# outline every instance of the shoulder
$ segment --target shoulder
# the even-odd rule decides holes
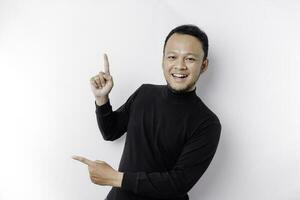
[[[144,93],[148,93],[153,94],[153,92],[158,92],[162,90],[163,86],[163,85],[152,84],[148,83],[144,83],[140,85],[138,89],[143,93],[146,94]]]
[[[196,115],[199,116],[197,125],[194,130],[192,134],[191,132],[191,136],[195,134],[197,135],[201,135],[205,134],[206,136],[210,136],[215,138],[219,138],[220,136],[222,127],[221,122],[217,114],[209,107],[206,104],[201,98],[199,98],[198,103],[194,111],[195,113],[199,113]]]
[[[151,84],[145,83],[141,84],[140,84],[135,90],[131,96],[131,99],[136,99],[145,103],[146,100],[147,102],[147,99],[151,99],[151,95],[157,96],[155,92],[155,91],[159,91],[160,86],[158,85]]]
[[[189,140],[197,140],[199,139],[204,140],[211,143],[211,144],[215,144],[217,145],[221,136],[222,125],[221,124],[217,116],[215,115],[209,115],[205,120],[201,120],[196,128],[196,129],[189,134],[188,139]]]
[[[152,84],[148,83],[143,83],[140,87],[144,89],[151,90],[158,90],[163,88],[163,85]]]
[[[219,118],[213,109],[212,109],[207,105],[205,101],[204,101],[198,96],[197,95],[197,100],[194,106],[194,108],[193,113],[200,117],[198,118],[202,120],[199,121],[199,124],[206,123],[219,123],[220,125],[220,121]]]

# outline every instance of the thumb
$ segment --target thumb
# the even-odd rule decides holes
[[[111,80],[112,78],[112,76],[108,74],[105,73],[103,76],[106,80]]]

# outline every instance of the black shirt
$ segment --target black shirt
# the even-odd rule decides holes
[[[181,93],[175,91],[167,85],[142,84],[127,100],[124,104],[113,112],[109,99],[105,105],[98,106],[95,101],[97,122],[103,138],[108,141],[113,141],[119,138],[127,131],[124,148],[118,170],[124,173],[121,187],[112,187],[107,196],[107,200],[149,200],[160,199],[185,200],[189,199],[188,192],[196,183],[207,169],[216,151],[220,136],[221,126],[219,119],[204,103],[196,94],[196,88],[192,91]]]

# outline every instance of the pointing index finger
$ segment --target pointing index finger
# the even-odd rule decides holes
[[[81,162],[88,165],[93,165],[94,163],[94,162],[84,157],[80,156],[72,156],[72,158]]]
[[[108,74],[110,74],[109,68],[109,64],[107,55],[108,54],[104,53],[104,72]]]

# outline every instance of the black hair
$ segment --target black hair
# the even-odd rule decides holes
[[[206,58],[208,54],[208,38],[205,32],[201,30],[198,26],[191,24],[185,24],[174,28],[170,32],[167,36],[165,40],[163,50],[163,55],[164,53],[166,44],[168,40],[174,33],[185,34],[191,35],[195,37],[199,40],[202,45],[203,51],[204,51],[204,55],[203,60],[206,59]]]

